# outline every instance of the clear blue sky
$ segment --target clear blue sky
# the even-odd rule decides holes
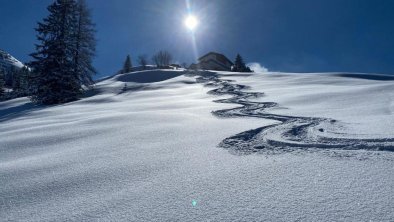
[[[300,72],[337,71],[387,73],[394,74],[394,1],[389,0],[231,0],[191,0],[193,11],[201,20],[195,36],[199,56],[209,51],[217,51],[225,54],[232,60],[239,51],[247,62],[258,62],[272,71]],[[95,64],[101,76],[112,74],[120,68],[127,54],[131,54],[134,60],[140,54],[152,55],[156,51],[162,49],[169,50],[174,56],[175,61],[191,63],[195,57],[190,32],[184,27],[183,22],[187,10],[185,0],[88,0],[98,32],[97,34],[98,42]],[[0,0],[0,47],[24,62],[31,60],[28,54],[34,50],[36,22],[47,15],[46,7],[53,0]]]

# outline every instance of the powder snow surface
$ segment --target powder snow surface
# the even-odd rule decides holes
[[[302,150],[272,155],[266,154],[235,155],[217,146],[222,140],[241,132],[276,123],[274,120],[249,117],[243,118],[219,118],[212,115],[212,111],[231,108],[239,105],[212,102],[229,96],[206,94],[213,89],[196,82],[194,77],[175,71],[143,71],[113,77],[98,83],[94,92],[79,101],[67,104],[47,107],[31,105],[26,97],[0,103],[0,221],[267,221],[394,221],[394,152],[361,150],[348,151],[334,150],[311,151]],[[364,138],[394,138],[394,81],[388,77],[373,78],[369,75],[336,73],[322,74],[290,74],[282,73],[232,74],[223,72],[221,78],[234,80],[238,83],[251,86],[251,91],[264,92],[265,96],[255,100],[275,102],[280,105],[269,112],[284,115],[331,118],[341,121],[343,127],[331,130],[329,136],[350,136]]]

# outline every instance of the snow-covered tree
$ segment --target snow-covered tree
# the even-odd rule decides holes
[[[237,54],[234,64],[233,68],[232,66],[232,71],[237,72],[252,72],[249,67],[246,66],[243,60],[243,59],[240,54]]]

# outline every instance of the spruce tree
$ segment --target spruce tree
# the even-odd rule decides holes
[[[22,90],[24,95],[29,95],[29,86],[30,72],[29,70],[26,66],[21,69],[20,81],[20,85],[21,89]]]
[[[14,72],[13,76],[13,83],[12,87],[13,89],[14,95],[18,97],[20,96],[24,96],[28,95],[29,69],[26,67],[24,67]]]
[[[237,72],[241,72],[242,69],[245,65],[243,61],[243,58],[239,55],[241,54],[237,54],[235,60],[234,65],[232,69],[232,71]]]
[[[4,90],[5,81],[4,80],[4,74],[1,68],[0,70],[0,100],[4,95],[5,91]]]
[[[32,100],[39,103],[50,104],[62,103],[74,100],[80,95],[81,91],[78,77],[75,72],[72,59],[76,51],[73,37],[75,25],[77,20],[75,11],[76,5],[75,0],[57,0],[48,7],[49,15],[43,21],[38,23],[36,30],[38,33],[37,38],[40,43],[36,45],[36,52],[30,55],[35,59],[31,64],[36,74],[33,83],[34,84],[33,91]]]
[[[126,59],[123,66],[122,73],[127,73],[132,72],[132,64],[131,60],[130,55],[127,55]]]
[[[18,70],[19,69],[14,66],[12,66],[7,70],[6,69],[4,77],[5,85],[11,88],[12,88],[14,80],[15,72],[16,74]]]
[[[89,86],[94,83],[93,79],[93,75],[96,74],[96,71],[92,64],[92,60],[95,54],[96,41],[95,36],[95,25],[92,21],[91,17],[91,13],[87,6],[85,0],[78,0],[76,12],[77,16],[77,24],[75,32],[75,50],[74,61],[75,71],[79,79],[81,84],[85,86]]]
[[[240,54],[237,54],[232,71],[237,72],[251,72],[250,68],[246,66],[243,60],[243,59]]]
[[[95,72],[91,64],[95,49],[94,26],[90,18],[90,14],[84,1],[68,0],[56,0],[48,7],[49,15],[43,21],[38,23],[36,30],[38,33],[37,38],[39,42],[36,46],[36,52],[31,54],[34,60],[30,65],[33,69],[31,86],[32,100],[39,103],[48,104],[64,103],[75,100],[80,96],[83,91],[83,85],[87,86],[93,83],[92,76]]]
[[[12,87],[13,91],[18,91],[20,90],[21,76],[21,70],[14,70],[13,74],[11,75],[13,76],[12,81]]]

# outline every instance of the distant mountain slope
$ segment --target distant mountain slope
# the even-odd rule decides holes
[[[0,69],[7,70],[8,70],[12,67],[21,68],[25,65],[10,54],[5,51],[0,49]]]

